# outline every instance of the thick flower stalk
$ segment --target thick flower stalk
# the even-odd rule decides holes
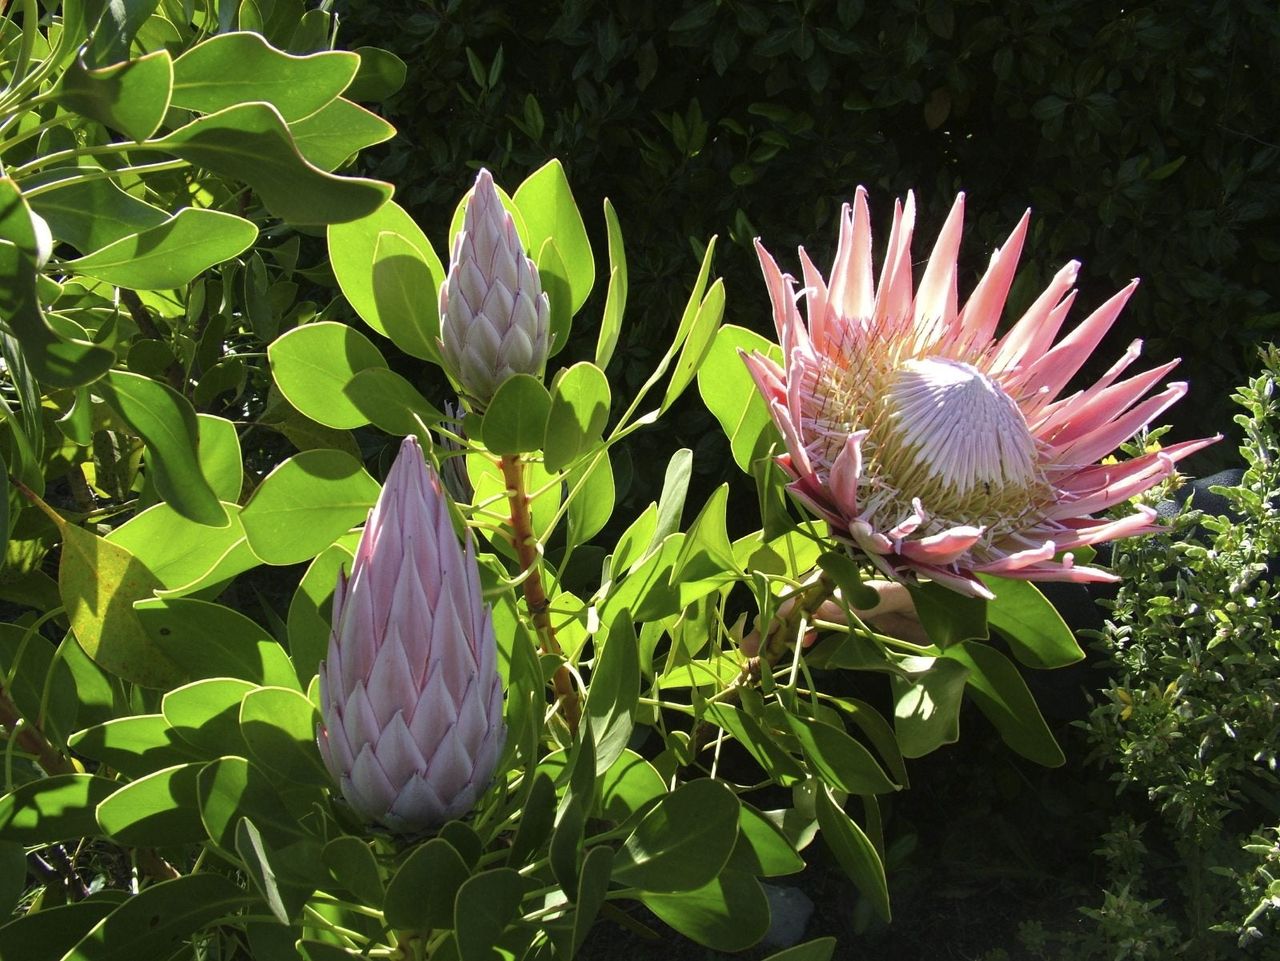
[[[322,722],[316,735],[323,760],[349,805],[362,818],[401,833],[421,832],[470,811],[491,780],[505,740],[502,691],[496,667],[497,652],[490,608],[482,603],[478,568],[469,531],[464,552],[454,532],[439,477],[426,464],[416,439],[405,438],[382,492],[365,525],[349,578],[341,572],[333,602],[333,623],[327,657],[320,670]]]
[[[482,168],[466,205],[463,224],[454,241],[447,277],[440,287],[441,347],[446,368],[473,404],[483,410],[503,381],[516,372],[542,376],[549,350],[549,305],[533,261],[526,256],[510,214],[504,209],[490,173]]]
[[[1089,388],[1060,397],[1134,292],[1135,280],[1057,340],[1072,301],[1079,263],[1070,261],[1006,334],[995,336],[1027,230],[1029,212],[1022,218],[963,306],[958,305],[957,258],[963,219],[963,195],[957,198],[917,286],[913,285],[910,247],[915,199],[897,205],[878,282],[873,279],[870,220],[865,191],[859,187],[853,205],[843,207],[837,253],[827,280],[800,249],[807,317],[802,322],[793,278],[784,274],[758,241],[756,245],[770,295],[785,365],[755,353],[744,358],[786,443],[779,462],[793,479],[788,488],[841,538],[894,580],[932,579],[969,595],[991,597],[977,574],[1037,580],[1111,581],[1112,574],[1074,562],[1073,549],[1157,529],[1155,512],[1142,506],[1119,520],[1092,516],[1138,494],[1170,475],[1177,461],[1217,439],[1190,440],[1115,465],[1097,462],[1185,394],[1186,383],[1170,383],[1158,394],[1142,399],[1178,361],[1121,380],[1121,374],[1139,357],[1141,342],[1135,340],[1117,363]]]

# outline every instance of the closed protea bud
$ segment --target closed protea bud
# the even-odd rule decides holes
[[[469,811],[490,782],[505,739],[495,637],[490,609],[482,603],[478,569],[469,531],[464,552],[453,529],[439,478],[425,463],[416,439],[405,438],[382,492],[365,525],[349,578],[340,573],[333,603],[333,624],[326,661],[320,666],[322,722],[316,735],[323,760],[346,800],[359,816],[403,834],[426,830]]]
[[[441,344],[445,365],[465,394],[481,408],[487,405],[501,383],[516,372],[542,376],[549,350],[548,324],[549,306],[533,262],[524,253],[511,216],[503,207],[490,173],[481,169],[465,209],[463,225],[454,242],[447,278],[440,288]]]

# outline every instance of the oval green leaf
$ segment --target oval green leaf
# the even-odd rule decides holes
[[[380,487],[354,458],[340,451],[320,449],[298,454],[282,463],[263,481],[243,511],[242,519],[250,547],[266,564],[285,565],[306,561],[320,553],[365,516],[378,497]]]
[[[199,524],[219,528],[228,525],[227,515],[203,474],[197,452],[199,429],[196,413],[188,400],[168,386],[139,375],[121,371],[111,371],[96,387],[134,433],[143,439],[147,451],[146,460],[148,473],[161,497],[183,516]]]
[[[325,426],[342,429],[364,426],[370,419],[346,396],[345,389],[358,372],[367,369],[388,367],[379,349],[361,333],[346,325],[332,322],[320,322],[305,325],[283,335],[267,348],[273,377],[281,392],[291,405],[304,415]]]
[[[528,374],[514,374],[499,386],[483,417],[481,436],[485,445],[493,454],[506,455],[540,450],[545,440],[547,422],[551,406],[550,394],[540,380]]]

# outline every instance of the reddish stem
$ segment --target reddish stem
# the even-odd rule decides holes
[[[523,589],[530,616],[543,653],[559,655],[561,651],[549,613],[550,605],[540,575],[538,542],[534,533],[529,507],[530,500],[524,484],[524,465],[518,455],[504,455],[500,461],[510,508],[511,542],[516,552],[521,571],[526,574],[523,583]],[[567,666],[560,665],[553,676],[553,685],[557,699],[563,709],[565,720],[572,732],[576,732],[580,718],[580,706]]]

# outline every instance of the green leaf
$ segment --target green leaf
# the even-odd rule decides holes
[[[302,414],[325,426],[341,429],[361,427],[370,421],[346,394],[346,388],[358,372],[372,368],[387,368],[386,360],[370,340],[355,329],[339,323],[319,322],[305,325],[287,333],[268,346],[268,355],[273,377],[285,399]]]
[[[843,551],[830,551],[821,555],[818,560],[818,565],[837,585],[845,602],[856,609],[871,610],[879,604],[879,594],[873,589],[862,584],[862,569]]]
[[[604,212],[607,230],[610,273],[595,354],[595,365],[603,370],[607,367],[615,350],[620,333],[628,292],[628,273],[622,234],[615,211],[609,200],[604,200]]]
[[[460,888],[470,876],[470,871],[460,854],[447,840],[436,837],[415,848],[388,883],[384,908],[387,923],[398,929],[420,931],[454,928],[454,904]]]
[[[273,865],[271,851],[252,822],[243,817],[237,824],[235,836],[235,849],[244,865],[246,871],[271,912],[282,925],[290,924],[292,913],[285,904]]]
[[[332,782],[321,759],[316,742],[316,731],[319,713],[307,697],[296,690],[280,687],[263,687],[246,695],[240,707],[240,721],[242,734],[254,760],[290,783],[308,783],[327,788]]]
[[[542,290],[548,298],[548,318],[549,356],[554,356],[565,346],[572,326],[572,314],[570,310],[572,295],[567,278],[568,269],[554,239],[547,237],[534,258]]]
[[[570,316],[575,315],[585,302],[593,286],[595,277],[594,259],[584,225],[560,161],[554,158],[528,177],[515,192],[513,201],[523,216],[528,233],[526,238],[530,251],[541,251],[546,240],[553,239],[561,259],[571,297]]]
[[[381,316],[375,287],[373,270],[380,238],[385,233],[395,234],[414,249],[428,268],[431,280],[430,287],[420,290],[417,295],[426,305],[436,305],[438,288],[445,276],[444,268],[423,232],[406,212],[393,201],[384,204],[372,213],[360,219],[329,226],[327,233],[329,256],[335,276],[344,295],[357,314],[377,332],[390,337],[390,329]]]
[[[197,413],[198,425],[198,454],[202,472],[216,495],[222,501],[239,502],[243,481],[243,466],[240,442],[235,424],[226,419],[203,413]]]
[[[984,599],[964,596],[936,582],[929,582],[908,585],[916,612],[931,641],[943,648],[969,639],[984,639],[988,636],[987,619],[987,603]]]
[[[101,3],[96,1],[86,4],[92,17],[97,17],[99,9],[102,14],[96,25],[90,32],[89,41],[85,49],[85,55],[90,65],[95,67],[127,60],[134,40],[140,29],[151,17],[158,5],[158,0],[133,0],[127,3]],[[64,29],[68,28],[68,16],[64,9]]]
[[[183,669],[191,679],[223,677],[240,679],[256,684],[299,688],[293,665],[283,649],[270,633],[246,616],[226,606],[192,598],[164,598],[135,603],[135,610],[144,629],[154,644]]]
[[[76,639],[87,654],[102,668],[120,677],[145,687],[168,688],[186,680],[183,670],[151,642],[137,618],[133,605],[135,601],[150,598],[162,585],[130,552],[83,529],[65,523],[61,529],[63,541],[58,580],[59,593]]]
[[[87,774],[62,774],[28,782],[0,799],[0,834],[6,840],[26,846],[35,846],[87,837],[97,837],[100,833],[94,811],[97,805],[120,787],[119,781]]]
[[[385,893],[380,868],[368,841],[349,835],[340,835],[325,845],[322,854],[323,861],[331,877],[359,899],[365,905],[377,909],[383,906]],[[429,892],[431,888],[423,888]]]
[[[867,749],[841,729],[816,719],[802,718],[787,713],[786,721],[812,768],[825,784],[849,794],[865,795],[891,792],[899,788],[886,774]]]
[[[168,386],[139,375],[121,371],[111,371],[96,387],[119,416],[145,443],[148,474],[160,495],[181,515],[200,524],[217,528],[228,526],[228,516],[204,476],[199,462],[197,450],[199,428],[196,414],[189,401]]]
[[[580,362],[557,374],[551,392],[552,400],[546,427],[546,436],[544,445],[546,469],[550,471],[559,470],[571,463],[578,455],[598,440],[607,422],[611,404],[611,393],[608,381],[600,367],[586,362]]]
[[[162,588],[178,589],[195,583],[214,570],[246,538],[239,517],[240,509],[233,504],[224,505],[231,523],[222,528],[210,528],[180,516],[170,505],[162,503],[148,508],[108,534],[106,540],[129,551],[153,574]],[[227,577],[257,564],[257,560],[246,549],[238,570],[228,570]]]
[[[0,842],[0,917],[11,916],[26,887],[27,870],[25,850],[21,844],[8,840]]]
[[[833,957],[838,941],[833,937],[824,937],[799,944],[768,956],[762,961],[829,961]]]
[[[264,479],[243,511],[242,519],[249,543],[255,554],[268,564],[285,565],[310,560],[366,516],[378,497],[380,487],[355,459],[339,451],[321,449],[301,453],[283,462]]]
[[[697,889],[676,894],[643,892],[637,896],[659,918],[680,933],[705,946],[725,952],[745,950],[758,942],[768,930],[769,920],[768,901],[758,881],[750,875],[726,869],[720,876]]]
[[[483,417],[481,436],[486,447],[494,454],[507,455],[540,450],[545,440],[547,423],[551,406],[550,394],[540,380],[528,374],[513,374],[498,387]]]
[[[197,754],[173,734],[166,719],[161,714],[146,714],[113,719],[78,732],[69,739],[68,745],[79,754],[100,762],[130,778],[138,779],[161,769],[198,760]]]
[[[97,251],[120,239],[137,234],[170,220],[170,213],[127,193],[112,179],[103,179],[75,182],[68,179],[77,174],[97,173],[98,168],[55,168],[46,175],[31,178],[30,187],[40,186],[45,180],[67,179],[67,184],[41,192],[30,200],[30,208],[47,221],[55,237],[70,244],[82,253]]]
[[[692,471],[693,452],[687,448],[681,448],[674,453],[668,463],[664,476],[663,486],[658,502],[657,521],[653,535],[645,553],[651,552],[669,536],[679,530],[682,515]]]
[[[206,836],[197,805],[197,779],[205,764],[202,760],[160,770],[124,786],[98,805],[97,818],[103,832],[117,843],[127,846],[156,846],[173,845],[203,841]]]
[[[361,59],[359,71],[349,87],[343,92],[350,99],[363,102],[381,102],[401,89],[407,76],[407,67],[404,61],[394,53],[378,47],[362,46],[356,48],[355,52]]]
[[[756,333],[733,325],[724,325],[717,333],[697,373],[699,393],[729,439],[735,463],[744,471],[749,471],[752,462],[764,456],[771,445],[778,441],[778,435],[769,415],[768,410],[739,354],[739,350],[749,353],[757,351],[776,361],[781,361],[781,348]]]
[[[270,844],[283,847],[298,840],[302,833],[297,814],[288,804],[285,791],[292,787],[271,776],[242,757],[223,757],[206,764],[198,783],[200,813],[209,837],[226,851],[234,850],[235,828],[241,818],[250,818]],[[300,795],[296,806],[307,811],[323,797],[319,792],[309,788],[304,795]]]
[[[660,408],[665,413],[694,380],[714,342],[722,320],[725,304],[725,292],[723,282],[717,279],[700,304],[687,337],[683,344]]]
[[[346,397],[365,418],[380,429],[394,436],[417,435],[420,443],[430,441],[425,435],[427,429],[445,419],[445,415],[423,397],[412,384],[398,373],[383,367],[369,367],[357,372],[343,389]]]
[[[133,60],[90,69],[83,56],[77,57],[63,75],[54,92],[55,101],[70,111],[100,122],[135,141],[144,141],[151,137],[159,127],[169,107],[175,67],[168,52],[162,48]]]
[[[168,692],[162,699],[161,712],[175,735],[191,748],[210,758],[231,754],[246,755],[247,750],[239,724],[239,708],[245,694],[257,688],[253,683],[229,678],[215,678],[196,681]]]
[[[651,892],[692,892],[711,882],[721,872],[735,845],[738,833],[738,800],[719,780],[703,779],[683,784],[665,797],[643,818],[618,852],[614,862],[613,878],[617,883]]]
[[[818,783],[815,794],[816,810],[823,840],[835,856],[841,867],[872,905],[881,919],[888,923],[890,919],[889,897],[883,864],[874,845],[859,825],[854,822],[832,796],[830,787]]]
[[[351,82],[360,66],[360,56],[347,51],[328,51],[298,57],[275,49],[260,34],[236,31],[212,37],[186,51],[173,63],[173,105],[204,113],[211,113],[250,101],[270,103],[288,123],[309,116],[334,101]]]
[[[711,495],[689,528],[671,576],[673,583],[701,576],[711,572],[739,570],[727,530],[727,509],[729,485],[725,483],[719,486]]]
[[[289,124],[295,144],[304,158],[314,166],[326,172],[332,172],[364,148],[387,141],[395,135],[397,129],[382,118],[344,98],[339,98],[307,117]]]
[[[353,545],[340,540],[316,557],[309,566],[292,598],[287,616],[288,643],[291,656],[298,677],[306,682],[317,673],[319,663],[326,654],[330,629],[331,602],[340,570],[345,566],[349,568],[353,558]]]
[[[946,744],[955,743],[959,737],[959,714],[968,673],[967,669],[956,660],[944,658],[921,658],[922,672],[908,680],[895,675],[891,677],[894,700],[894,729],[902,754],[909,758],[921,757]]]
[[[997,596],[987,604],[988,622],[1006,639],[1013,654],[1024,665],[1038,669],[1048,669],[1070,665],[1083,659],[1085,655],[1077,643],[1074,634],[1056,609],[1032,583],[1020,580],[979,575],[984,585]]]
[[[467,879],[458,890],[454,919],[454,927],[460,961],[491,961],[493,946],[499,941],[507,926],[516,917],[526,882],[511,868],[501,867],[478,873]]]
[[[437,344],[440,333],[439,309],[435,294],[436,286],[431,263],[416,245],[398,232],[384,231],[377,236],[373,257],[373,292],[377,315],[387,334],[398,347],[412,356],[440,364],[440,353]]]
[[[272,106],[262,103],[244,103],[197,119],[149,145],[229,178],[249,184],[272,214],[293,225],[316,225],[340,223],[365,217],[391,198],[392,186],[378,181],[331,175],[306,162],[298,151],[281,116]]]
[[[785,786],[805,777],[804,769],[766,733],[755,718],[733,705],[715,703],[707,705],[706,718],[728,732],[753,756],[772,780]]]
[[[134,961],[141,958],[168,958],[199,932],[213,922],[236,913],[251,901],[237,885],[219,873],[188,875],[151,885],[126,900],[79,941],[62,961]]]
[[[578,888],[574,898],[576,906],[573,917],[572,940],[573,952],[577,951],[585,941],[600,909],[606,898],[609,887],[614,853],[610,846],[601,845],[590,848],[586,853],[582,865]]]
[[[979,708],[995,726],[1006,744],[1021,755],[1047,767],[1056,767],[1065,763],[1065,757],[1045,722],[1025,682],[1012,662],[998,651],[986,644],[967,641],[946,651],[944,655],[968,668],[967,691]]]
[[[804,869],[805,863],[779,828],[761,813],[746,803],[741,803],[738,840],[727,865],[729,869],[756,876],[773,877],[794,874]]]
[[[546,772],[539,770],[534,774],[527,797],[521,807],[516,833],[512,841],[507,860],[509,865],[518,869],[523,867],[548,838],[554,825],[556,798],[554,784]]]
[[[140,290],[170,289],[184,286],[209,268],[235,257],[250,247],[259,234],[257,228],[252,222],[228,213],[187,207],[163,223],[116,241],[81,258],[65,262],[63,266],[69,271],[96,279],[112,285]]]
[[[625,821],[651,801],[667,793],[666,783],[655,767],[634,751],[626,749],[614,762],[599,780],[599,796],[598,813],[604,818],[617,822]]]
[[[616,491],[611,458],[606,450],[598,458],[581,463],[568,474],[566,481],[570,492],[575,492],[568,510],[568,542],[575,545],[584,544],[607,525],[616,503]]]
[[[592,669],[585,712],[590,716],[595,743],[597,771],[605,771],[624,753],[634,727],[634,715],[640,692],[640,678],[638,644],[633,623],[629,614],[625,613],[614,620],[605,641],[602,632],[597,635],[598,651]]]
[[[33,373],[45,385],[51,387],[76,387],[97,381],[114,363],[116,357],[110,350],[77,338],[65,338],[56,333],[40,306],[37,290],[37,273],[33,259],[8,240],[0,240],[0,317],[4,317],[21,346],[23,357]],[[0,184],[12,186],[12,181],[0,180]]]
[[[646,556],[653,541],[653,535],[657,528],[658,507],[656,503],[652,502],[637,517],[619,538],[610,569],[610,578],[616,580]]]
[[[0,958],[30,958],[32,945],[38,945],[41,952],[40,959],[60,959],[92,928],[116,907],[117,902],[110,898],[97,898],[78,902],[31,911],[0,927]]]

